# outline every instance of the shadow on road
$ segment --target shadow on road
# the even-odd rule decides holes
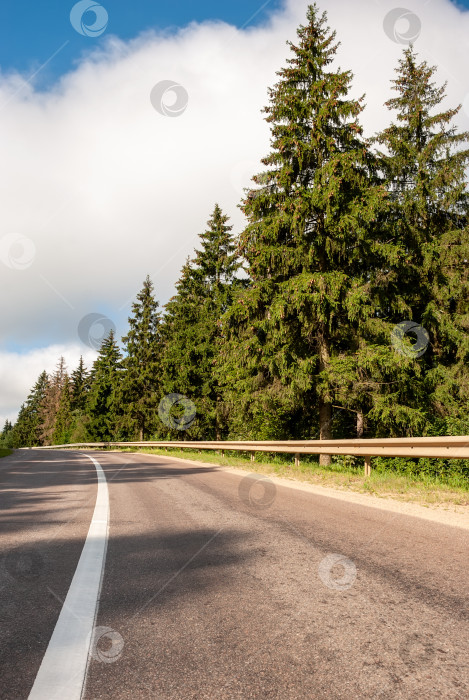
[[[84,453],[53,451],[16,450],[11,456],[1,459],[0,466],[0,533],[31,528],[32,521],[44,524],[56,525],[61,520],[65,522],[71,517],[76,505],[69,506],[75,495],[77,486],[91,485],[96,487],[97,481],[95,467]],[[160,464],[145,455],[139,455],[139,462],[126,462],[110,465],[102,464],[108,483],[134,483],[187,476],[189,470],[192,474],[216,471],[218,468],[194,467],[175,468]],[[97,460],[110,452],[90,452]],[[95,490],[89,492],[94,506]],[[63,464],[65,458],[68,463],[65,469]],[[135,453],[129,453],[133,458]]]

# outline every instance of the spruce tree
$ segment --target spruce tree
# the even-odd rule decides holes
[[[89,389],[89,373],[86,369],[82,355],[80,356],[79,365],[71,374],[70,391],[71,410],[81,412],[85,409],[87,396]]]
[[[55,429],[56,419],[63,387],[67,376],[65,360],[62,356],[58,362],[55,371],[48,378],[47,384],[40,404],[39,413],[39,425],[38,427],[40,444],[48,445],[52,445]]]
[[[200,392],[200,356],[198,351],[200,343],[199,326],[201,307],[200,285],[195,281],[190,259],[188,258],[182,269],[180,278],[176,284],[176,293],[165,306],[165,312],[162,325],[162,347],[161,382],[160,399],[169,394],[181,394],[194,401]],[[184,439],[185,435],[171,429],[160,421],[157,427],[158,436]],[[195,424],[191,428],[190,438],[194,439],[202,437],[200,430],[201,403],[197,401],[198,418]]]
[[[380,278],[381,314],[392,324],[411,319],[424,327],[429,335],[430,342],[425,353],[414,361],[416,376],[400,378],[401,394],[407,391],[412,384],[412,393],[406,400],[415,402],[415,411],[422,413],[421,430],[438,416],[443,420],[451,416],[465,418],[469,404],[469,343],[467,313],[469,306],[469,264],[468,197],[465,174],[469,156],[467,148],[468,132],[458,133],[452,122],[461,107],[437,111],[445,97],[446,84],[438,88],[432,79],[437,69],[424,62],[419,63],[413,48],[408,47],[399,62],[392,88],[398,94],[385,104],[396,113],[396,121],[380,133],[375,140],[387,149],[379,154],[392,204],[386,223],[389,237],[399,248],[399,254]],[[382,410],[375,410],[374,417],[377,423],[387,419]],[[393,390],[389,400],[396,402]],[[381,402],[386,409],[389,402]]]
[[[3,442],[5,441],[8,435],[11,431],[13,427],[12,422],[7,419],[6,419],[0,436],[0,440]]]
[[[270,103],[264,110],[271,128],[271,153],[262,161],[268,169],[253,178],[258,187],[249,192],[242,206],[249,222],[240,239],[240,252],[247,262],[250,281],[248,289],[241,294],[224,320],[227,343],[224,353],[226,394],[236,411],[237,397],[244,397],[243,413],[239,418],[239,424],[263,426],[262,415],[269,411],[274,434],[257,434],[269,438],[295,427],[283,418],[307,411],[310,424],[304,437],[313,435],[318,424],[320,439],[330,438],[335,385],[342,377],[343,368],[336,370],[335,357],[354,351],[360,337],[360,325],[375,312],[368,293],[368,276],[379,238],[377,221],[387,195],[375,172],[376,164],[358,122],[364,101],[347,98],[352,76],[350,71],[327,70],[336,55],[335,32],[330,32],[325,12],[320,16],[317,5],[308,7],[306,25],[298,28],[298,45],[290,44],[292,56],[279,74],[279,81],[270,92]],[[348,368],[349,380],[353,379],[358,367],[354,363]],[[309,412],[310,406],[318,407],[316,419]],[[330,461],[327,456],[322,456],[322,464]]]
[[[122,410],[118,400],[119,387],[122,377],[122,357],[112,329],[109,334],[104,340],[100,348],[97,358],[93,364],[91,374],[91,383],[87,405],[87,411],[89,422],[87,427],[90,440],[97,441],[113,441],[119,437],[119,429],[122,419]]]
[[[235,251],[236,247],[232,234],[232,225],[228,225],[229,219],[216,202],[212,215],[207,222],[207,230],[199,235],[199,244],[202,250],[197,250],[193,262],[194,274],[206,291],[206,296],[219,311],[225,311],[230,300],[230,287],[240,266],[239,259]]]
[[[133,314],[129,319],[129,331],[123,339],[125,354],[123,365],[125,371],[120,389],[120,399],[124,411],[125,421],[125,428],[128,434],[141,440],[149,438],[156,427],[158,416],[159,386],[160,354],[161,354],[159,305],[154,296],[153,285],[148,275],[143,284],[142,290],[138,293],[136,302],[132,305]]]
[[[13,432],[13,424],[6,418],[1,434],[0,432],[0,446],[5,448],[9,448],[13,446],[12,444]]]
[[[39,375],[38,379],[31,390],[26,400],[22,405],[15,423],[9,430],[5,439],[10,447],[17,448],[27,446],[35,446],[43,444],[41,438],[42,407],[48,386],[49,380],[45,371]]]
[[[82,355],[79,361],[78,367],[72,372],[70,380],[70,408],[72,415],[71,426],[69,432],[70,442],[85,442],[88,437],[87,425],[89,421],[89,417],[86,412],[89,392],[90,388],[90,374],[86,367]]]
[[[237,283],[236,276],[240,263],[236,251],[228,216],[224,212],[216,203],[205,232],[199,234],[200,249],[196,250],[194,258],[187,261],[182,270],[181,277],[176,286],[177,293],[167,304],[163,327],[164,350],[162,367],[163,371],[163,393],[179,393],[188,397],[196,405],[197,419],[191,428],[190,438],[221,439],[226,420],[224,415],[218,378],[215,373],[221,329],[220,320],[232,302],[233,290]],[[163,434],[169,433],[164,427],[160,426],[159,431]],[[176,431],[168,431],[172,436],[176,438]]]
[[[53,444],[65,444],[69,442],[73,426],[73,417],[71,405],[71,391],[70,380],[68,376],[65,376],[65,378],[60,396],[54,427],[53,440]]]
[[[30,417],[26,406],[23,402],[19,410],[17,419],[12,429],[9,433],[5,442],[6,446],[14,449],[26,446],[29,446],[30,436]]]
[[[41,435],[42,405],[48,388],[49,380],[46,372],[43,371],[38,378],[21,409],[10,439],[15,441],[14,447],[27,446],[36,446],[42,444]]]

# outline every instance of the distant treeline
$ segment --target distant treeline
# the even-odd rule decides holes
[[[327,70],[338,48],[325,16],[311,5],[285,68],[281,69],[264,113],[271,128],[271,150],[241,205],[248,225],[236,240],[227,217],[217,204],[193,258],[183,266],[176,292],[161,315],[149,277],[134,302],[122,353],[111,331],[89,372],[82,363],[68,375],[62,358],[52,376],[42,372],[13,425],[5,424],[2,443],[11,446],[122,439],[291,439],[453,434],[469,434],[469,270],[468,195],[466,187],[467,133],[458,133],[452,122],[460,107],[440,111],[446,90],[432,81],[436,68],[419,61],[412,47],[404,49],[391,88],[395,94],[386,104],[392,113],[389,125],[372,139],[365,139],[359,119],[364,103],[350,98],[351,71]],[[196,418],[185,432],[169,427],[159,418],[158,407],[164,395],[184,394],[196,407]]]

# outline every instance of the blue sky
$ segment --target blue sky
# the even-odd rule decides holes
[[[95,47],[96,38],[82,36],[73,29],[70,20],[70,11],[74,4],[73,0],[49,0],[38,2],[27,0],[15,0],[11,2],[0,3],[0,65],[3,72],[17,70],[24,74],[32,74],[43,64],[50,59],[46,67],[41,70],[35,82],[37,87],[43,87],[54,81],[57,77],[71,69],[84,52]],[[184,26],[193,21],[220,20],[239,26],[255,26],[264,21],[272,11],[282,6],[282,0],[250,0],[222,1],[208,0],[204,2],[164,0],[102,0],[101,4],[108,13],[108,25],[102,36],[113,34],[124,40],[131,39],[146,30],[169,30]],[[95,19],[91,13],[83,19],[89,23]]]

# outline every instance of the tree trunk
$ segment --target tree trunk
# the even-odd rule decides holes
[[[320,402],[319,407],[320,438],[320,440],[328,440],[332,438],[331,424],[332,414],[332,407],[330,403]],[[331,455],[325,454],[320,454],[319,463],[322,466],[327,466],[331,464]]]
[[[332,431],[331,427],[332,415],[332,406],[331,401],[321,397],[319,401],[319,416],[320,440],[328,440],[332,438]],[[324,371],[328,366],[330,362],[330,356],[329,345],[323,329],[319,336],[318,343],[319,367],[320,372]],[[327,466],[331,464],[331,455],[320,454],[319,464],[322,466]]]
[[[221,440],[221,434],[219,422],[219,403],[221,399],[221,398],[218,394],[216,399],[215,418],[215,422],[216,440],[219,441]]]
[[[356,424],[357,438],[363,438],[364,430],[364,415],[361,411],[357,411],[357,420]]]

